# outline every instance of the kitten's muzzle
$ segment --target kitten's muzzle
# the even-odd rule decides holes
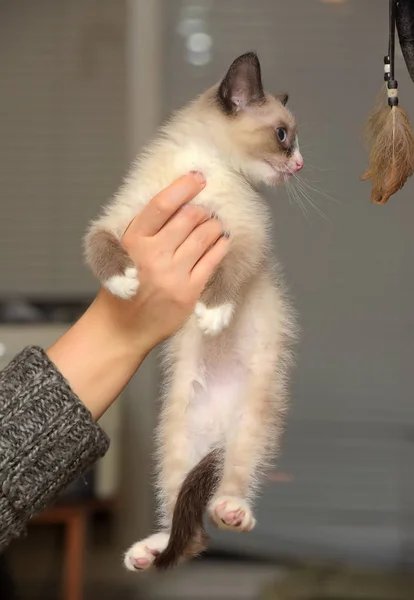
[[[296,168],[295,172],[299,172],[303,168],[304,164],[303,158],[296,160]]]

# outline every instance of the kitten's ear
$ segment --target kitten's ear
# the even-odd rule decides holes
[[[217,94],[221,105],[227,114],[233,114],[255,103],[264,103],[265,97],[261,77],[261,69],[259,59],[255,53],[251,52],[239,57],[233,62],[219,87]]]
[[[278,100],[285,107],[289,99],[289,94],[287,93],[282,93],[275,95],[276,100]]]

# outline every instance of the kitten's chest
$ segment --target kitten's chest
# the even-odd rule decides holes
[[[256,235],[261,231],[265,231],[268,227],[270,219],[267,209],[263,205],[256,197],[250,196],[237,188],[228,190],[212,189],[207,188],[192,201],[192,203],[203,207],[207,213],[215,216],[222,224],[224,230],[228,231],[233,235]]]

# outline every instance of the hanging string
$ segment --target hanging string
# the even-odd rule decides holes
[[[395,43],[396,21],[396,0],[389,0],[389,75],[387,87],[388,105],[391,107],[398,106],[398,83],[395,79]]]
[[[389,43],[388,52],[390,63],[390,80],[394,80],[395,76],[395,40],[396,18],[396,5],[395,0],[389,0]]]
[[[388,54],[384,59],[384,79],[387,83],[383,106],[380,100],[376,103],[367,120],[365,135],[370,149],[369,167],[362,177],[363,180],[371,179],[372,184],[371,199],[374,203],[385,204],[391,196],[403,187],[406,181],[414,173],[414,136],[409,119],[405,111],[399,106],[398,95],[398,83],[395,78],[395,45],[397,0],[389,0],[389,27]]]

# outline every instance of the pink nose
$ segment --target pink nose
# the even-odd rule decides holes
[[[297,160],[296,163],[296,170],[297,172],[301,170],[303,168],[304,164],[303,160]]]

